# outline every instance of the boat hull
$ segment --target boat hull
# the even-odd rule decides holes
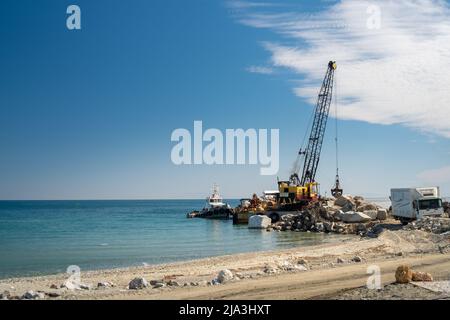
[[[266,214],[262,212],[250,211],[238,211],[233,213],[233,224],[235,225],[248,224],[249,218],[254,215],[262,215]]]
[[[199,218],[215,220],[228,220],[232,218],[233,214],[233,210],[228,208],[209,208],[211,209],[206,209],[191,216],[191,218]]]

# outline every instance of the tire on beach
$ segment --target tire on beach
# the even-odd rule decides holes
[[[273,212],[269,214],[269,217],[272,221],[272,223],[276,223],[276,222],[280,221],[280,216],[277,212]]]

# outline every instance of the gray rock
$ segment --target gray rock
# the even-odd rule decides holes
[[[53,284],[49,287],[52,289],[58,289],[59,287],[55,284]]]
[[[150,280],[150,285],[154,286],[155,284],[160,283],[164,283],[164,280],[162,279],[158,279],[156,280]]]
[[[360,256],[356,256],[352,258],[353,263],[354,262],[358,262],[356,263],[362,262],[362,258]]]
[[[180,285],[177,281],[171,280],[167,283],[169,286],[177,287],[181,286]]]
[[[377,211],[377,209],[378,209],[376,205],[369,203],[362,203],[357,207],[357,211],[359,212],[370,211]]]
[[[249,218],[248,227],[250,229],[266,229],[271,225],[272,221],[270,218],[264,215],[265,216],[254,215]]]
[[[272,265],[266,264],[263,270],[264,273],[269,274],[274,274],[278,272],[278,271],[277,267],[276,267]]]
[[[353,205],[349,203],[345,205],[346,206],[341,207],[341,209],[343,212],[347,212],[354,211],[355,209],[355,205]]]
[[[156,282],[153,286],[154,289],[161,288],[167,287],[165,286],[167,285],[163,282]]]
[[[319,232],[324,232],[325,230],[324,224],[320,222],[316,223],[316,230]]]
[[[137,290],[147,288],[149,285],[145,278],[139,277],[137,277],[130,281],[128,288],[132,290]]]
[[[350,211],[351,212],[345,212],[344,214],[340,214],[339,216],[342,221],[348,223],[359,223],[371,221],[372,219],[368,216],[363,213]]]
[[[35,292],[32,290],[30,290],[26,292],[26,293],[22,295],[21,299],[30,300],[45,299],[45,294],[41,292]]]
[[[345,225],[341,224],[335,224],[333,228],[333,231],[340,234],[344,234],[346,232],[346,228]]]
[[[371,220],[377,220],[378,215],[378,211],[376,210],[364,210],[363,213],[371,218]]]
[[[308,270],[307,266],[302,264],[297,264],[299,265],[294,266],[295,269],[299,271],[306,271]]]
[[[86,284],[81,284],[79,285],[80,289],[85,290],[91,290],[91,286]]]
[[[97,288],[109,288],[113,286],[111,283],[104,281],[106,282],[100,282],[97,284]]]
[[[71,281],[72,280],[68,280],[63,284],[61,285],[61,289],[62,288],[70,290],[79,290],[81,289],[79,284],[76,283]]]
[[[50,292],[46,293],[46,295],[52,298],[56,298],[61,296],[61,294],[56,292]]]
[[[386,220],[388,215],[387,210],[385,209],[378,209],[377,214],[377,219],[380,220]]]
[[[325,232],[329,233],[332,232],[333,228],[333,223],[327,222],[323,222],[324,227],[325,231]]]
[[[367,228],[365,224],[361,223],[359,224],[358,225],[356,229],[356,232],[361,235],[365,234],[367,232]]]
[[[217,277],[217,280],[222,284],[227,282],[233,279],[234,275],[233,274],[230,270],[226,269],[220,271]]]
[[[281,263],[280,263],[279,267],[281,270],[288,271],[293,271],[295,269],[294,265],[292,265],[289,261],[285,261]]]
[[[235,273],[235,277],[238,279],[243,279],[244,277],[244,275],[240,273]]]
[[[437,234],[442,234],[450,231],[450,219],[446,218],[432,217],[425,217],[421,219],[411,223],[404,227],[404,229],[409,230],[422,230],[427,232],[431,232]]]
[[[341,264],[346,262],[341,258],[339,256],[337,259],[337,263]]]
[[[354,201],[351,197],[347,196],[341,196],[337,198],[336,199],[334,203],[334,204],[338,206],[343,207],[348,204],[354,205]]]
[[[9,291],[5,291],[2,293],[0,293],[0,300],[8,300],[11,296]]]
[[[203,280],[199,281],[195,284],[198,286],[207,286],[208,282],[209,281]]]

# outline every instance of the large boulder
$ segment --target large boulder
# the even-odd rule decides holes
[[[11,295],[9,291],[5,291],[2,293],[0,293],[0,300],[7,300],[9,299]]]
[[[41,292],[35,292],[31,290],[23,294],[21,298],[25,300],[30,300],[43,299],[45,298],[45,294]]]
[[[410,267],[406,265],[402,265],[398,267],[395,274],[396,282],[401,284],[405,284],[410,282],[412,281],[413,273]]]
[[[377,220],[378,215],[378,211],[376,210],[366,210],[364,211],[363,212],[363,213],[371,218],[371,220]]]
[[[358,212],[371,211],[375,211],[379,208],[375,205],[370,203],[362,203],[357,206],[357,210]]]
[[[250,229],[266,229],[271,225],[272,221],[270,218],[264,215],[265,216],[254,215],[249,218],[248,227]]]
[[[136,290],[143,289],[149,286],[149,285],[145,278],[137,277],[130,281],[128,288],[132,290]]]
[[[229,270],[228,269],[224,269],[219,272],[217,278],[218,282],[222,284],[227,282],[233,279],[234,277],[233,273]]]
[[[334,203],[337,206],[341,207],[344,212],[347,211],[353,210],[355,205],[355,203],[352,197],[348,196],[341,196],[337,198],[336,199]],[[348,209],[350,210],[347,210]]]
[[[340,220],[347,223],[360,223],[367,222],[372,220],[371,217],[370,217],[365,214],[360,212],[355,212],[351,211],[349,212],[345,212],[339,215]]]
[[[377,220],[386,220],[388,215],[387,210],[385,209],[378,209],[377,212]]]

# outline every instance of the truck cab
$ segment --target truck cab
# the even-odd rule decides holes
[[[417,200],[415,201],[413,206],[416,210],[416,215],[418,219],[422,218],[426,216],[440,216],[444,213],[442,200],[439,198],[433,198],[429,199],[425,199]]]

